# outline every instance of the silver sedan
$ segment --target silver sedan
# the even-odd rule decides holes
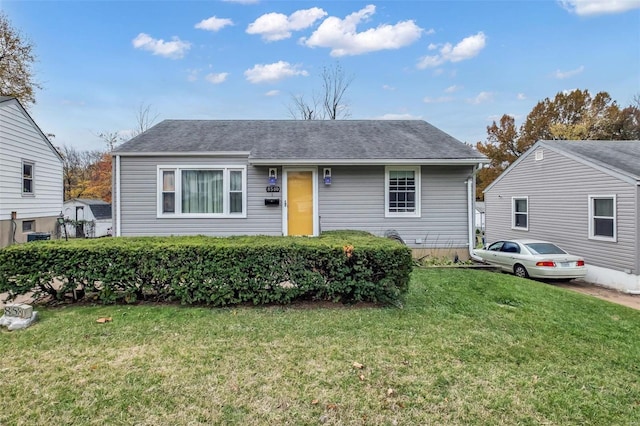
[[[484,262],[498,267],[502,270],[524,278],[530,277],[541,279],[571,279],[584,278],[587,272],[584,260],[580,257],[571,255],[552,243],[544,241],[532,240],[507,240],[498,241],[488,245],[483,249],[474,250],[475,255],[481,258]]]

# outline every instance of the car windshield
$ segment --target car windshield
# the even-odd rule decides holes
[[[530,243],[525,246],[534,254],[539,254],[543,255],[550,254],[567,254],[567,253],[555,245],[550,243]]]

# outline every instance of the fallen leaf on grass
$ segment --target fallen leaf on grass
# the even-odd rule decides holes
[[[333,410],[337,409],[337,405],[335,404],[327,404],[327,409],[332,410]]]
[[[387,391],[387,395],[390,396],[394,395],[395,393],[394,389],[390,388]]]
[[[360,380],[363,381],[365,380],[365,376],[362,374],[360,374],[359,377]]]
[[[353,365],[354,368],[359,369],[363,369],[364,367],[364,365],[360,363],[356,362],[354,362]]]
[[[102,317],[98,319],[95,321],[98,323],[103,323],[110,322],[112,321],[112,317]]]
[[[319,402],[319,400],[315,399],[316,400],[312,400],[311,403],[313,405],[317,405]]]

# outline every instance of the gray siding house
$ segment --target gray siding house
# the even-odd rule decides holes
[[[507,169],[485,190],[486,228],[487,242],[505,239],[528,238],[552,241],[571,253],[584,257],[588,267],[587,281],[631,293],[640,293],[640,141],[539,141]]]
[[[318,236],[322,231],[345,229],[365,230],[380,236],[394,230],[410,247],[417,249],[459,251],[459,257],[467,257],[473,236],[475,171],[487,159],[467,145],[423,121],[354,121],[165,120],[114,150],[113,211],[115,236],[164,235],[297,235]]]
[[[55,235],[58,217],[62,211],[63,199],[63,159],[17,99],[0,95],[0,247],[28,241],[30,235],[35,233]]]

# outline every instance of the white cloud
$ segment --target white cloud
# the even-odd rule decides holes
[[[463,86],[453,85],[448,87],[443,91],[446,93],[454,93],[458,91],[463,89]]]
[[[454,100],[454,98],[452,97],[443,96],[443,97],[434,98],[428,97],[423,98],[423,102],[428,103],[426,104],[443,103],[450,102]]]
[[[523,93],[518,93],[517,95],[517,99],[520,100],[525,100],[527,99],[525,94]]]
[[[493,93],[489,92],[485,92],[483,91],[478,94],[475,98],[467,99],[467,102],[473,104],[479,104],[488,102],[492,100],[493,100]]]
[[[385,90],[395,91],[396,89],[395,87],[388,85],[385,84],[381,87]]]
[[[177,37],[173,37],[171,41],[166,42],[161,39],[155,39],[145,33],[141,33],[132,40],[133,48],[150,51],[155,55],[163,56],[172,59],[179,59],[183,57],[186,52],[190,49],[192,43],[182,41]]]
[[[251,69],[246,70],[244,74],[249,82],[253,83],[274,82],[287,77],[298,76],[298,75],[307,76],[310,74],[305,70],[298,70],[299,66],[295,65],[293,66],[287,62],[280,61],[272,64],[257,64]]]
[[[276,96],[280,94],[280,91],[278,90],[271,90],[267,92],[266,91],[265,96],[271,97]]]
[[[631,10],[640,8],[640,0],[559,0],[559,4],[565,9],[571,13],[582,16],[622,13]]]
[[[230,73],[223,72],[225,73],[210,73],[205,76],[205,79],[211,83],[215,84],[219,84],[224,82],[229,74]]]
[[[584,70],[584,66],[581,66],[576,69],[567,71],[556,70],[554,74],[554,76],[558,79],[565,79],[579,74],[583,72]]]
[[[195,28],[204,30],[216,32],[222,29],[226,26],[230,26],[233,25],[233,20],[226,18],[218,18],[215,16],[210,17],[210,18],[203,20],[195,25]]]
[[[314,7],[314,8],[297,11],[288,16],[280,13],[269,13],[261,16],[249,25],[245,31],[249,34],[259,34],[265,41],[275,41],[285,39],[291,37],[291,32],[301,30],[310,27],[319,19],[327,15],[327,12],[320,8]]]
[[[408,45],[420,38],[423,30],[415,24],[413,20],[401,21],[394,25],[382,24],[375,28],[371,28],[362,32],[357,32],[357,26],[363,21],[367,20],[374,14],[376,9],[374,5],[369,5],[364,8],[349,15],[343,19],[335,17],[330,17],[324,20],[313,34],[308,38],[301,38],[301,43],[309,47],[324,47],[331,48],[331,56],[337,57],[349,55],[357,55],[380,50],[397,49]]]
[[[422,57],[416,66],[421,69],[436,67],[446,62],[457,62],[469,59],[477,56],[486,45],[486,36],[482,31],[474,35],[467,37],[454,46],[450,43],[444,44],[440,49],[438,55],[430,55]],[[434,50],[431,44],[428,50]]]
[[[413,120],[422,119],[422,117],[421,116],[417,116],[407,113],[403,113],[399,114],[395,113],[388,113],[381,116],[376,117],[375,119],[382,120]]]

